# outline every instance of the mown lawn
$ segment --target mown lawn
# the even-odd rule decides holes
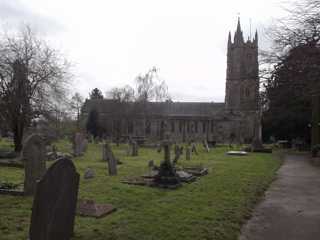
[[[151,240],[172,239],[195,240],[199,239],[236,240],[242,223],[249,217],[250,211],[272,180],[281,162],[278,154],[251,154],[244,157],[226,156],[227,147],[217,147],[207,154],[202,147],[198,145],[199,155],[193,156],[191,161],[186,161],[184,157],[178,162],[182,166],[200,164],[209,168],[209,174],[193,183],[185,184],[179,190],[168,190],[139,186],[127,185],[119,182],[125,176],[139,176],[148,171],[147,164],[148,160],[153,159],[158,165],[164,154],[151,149],[140,149],[138,157],[125,157],[125,146],[112,146],[116,156],[124,163],[118,167],[118,176],[111,177],[107,175],[107,164],[101,160],[101,145],[90,144],[85,156],[77,158],[74,161],[81,176],[79,198],[86,199],[93,199],[99,203],[110,203],[117,207],[117,211],[106,217],[99,219],[76,216],[74,240],[95,240],[120,239]],[[0,239],[16,240],[21,239],[27,239],[32,203],[32,197],[17,197],[0,195]],[[0,167],[0,181],[5,180],[17,183],[23,181],[23,170],[6,167]],[[83,173],[87,167],[93,168],[96,173],[95,179],[83,180]],[[59,150],[70,151],[70,144],[66,142],[61,142],[57,145]]]

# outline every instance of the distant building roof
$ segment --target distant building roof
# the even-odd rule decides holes
[[[85,115],[89,113],[92,109],[96,109],[99,113],[104,114],[122,113],[133,114],[138,114],[144,112],[150,115],[173,116],[209,116],[218,114],[219,112],[223,112],[226,103],[200,102],[158,102],[136,103],[132,102],[124,103],[119,102],[115,100],[107,99],[95,99],[93,100],[86,100],[83,107],[82,112]]]

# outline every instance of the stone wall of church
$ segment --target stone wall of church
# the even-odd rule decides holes
[[[102,127],[103,135],[109,138],[114,139],[118,137],[126,137],[130,136],[135,137],[143,137],[150,141],[158,141],[164,138],[164,133],[169,133],[171,140],[179,142],[186,142],[191,140],[200,141],[206,140],[211,141],[215,141],[219,143],[230,143],[230,136],[234,135],[234,142],[241,143],[249,142],[252,140],[254,133],[253,129],[254,123],[254,112],[237,112],[236,115],[234,113],[209,117],[201,117],[197,116],[187,117],[172,117],[160,116],[156,117],[152,116],[145,118],[136,117],[134,118],[121,117],[108,114],[100,114],[104,117],[100,117],[100,124]]]

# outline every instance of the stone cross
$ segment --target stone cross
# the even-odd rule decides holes
[[[171,161],[170,152],[170,145],[171,145],[169,141],[168,140],[164,140],[162,144],[164,149],[164,161],[169,162]]]
[[[46,161],[45,163],[46,158],[45,147],[44,142],[40,135],[36,134],[31,134],[33,135],[28,136],[25,141],[23,145],[22,154],[22,159],[24,162],[25,169],[24,190],[25,195],[32,195],[35,193],[36,183],[44,174],[46,170]]]
[[[175,188],[181,185],[180,180],[176,173],[176,168],[175,170],[174,164],[171,163],[170,153],[170,149],[171,143],[169,140],[164,140],[161,145],[164,149],[164,161],[161,162],[158,174],[156,175],[154,179],[155,183],[159,184],[159,186],[166,187],[173,187]]]
[[[41,180],[38,182],[35,195],[33,202],[31,220],[29,232],[29,236],[30,240],[68,240],[72,237],[73,233],[79,183],[79,176],[73,163],[69,158],[61,158],[54,163],[53,163]]]

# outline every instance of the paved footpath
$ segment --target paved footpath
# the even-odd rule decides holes
[[[242,229],[242,233],[239,240],[320,240],[320,167],[315,167],[309,162],[305,156],[301,155],[287,155],[281,168],[280,168],[276,179],[267,191],[264,200],[258,204],[253,213],[252,217]]]

